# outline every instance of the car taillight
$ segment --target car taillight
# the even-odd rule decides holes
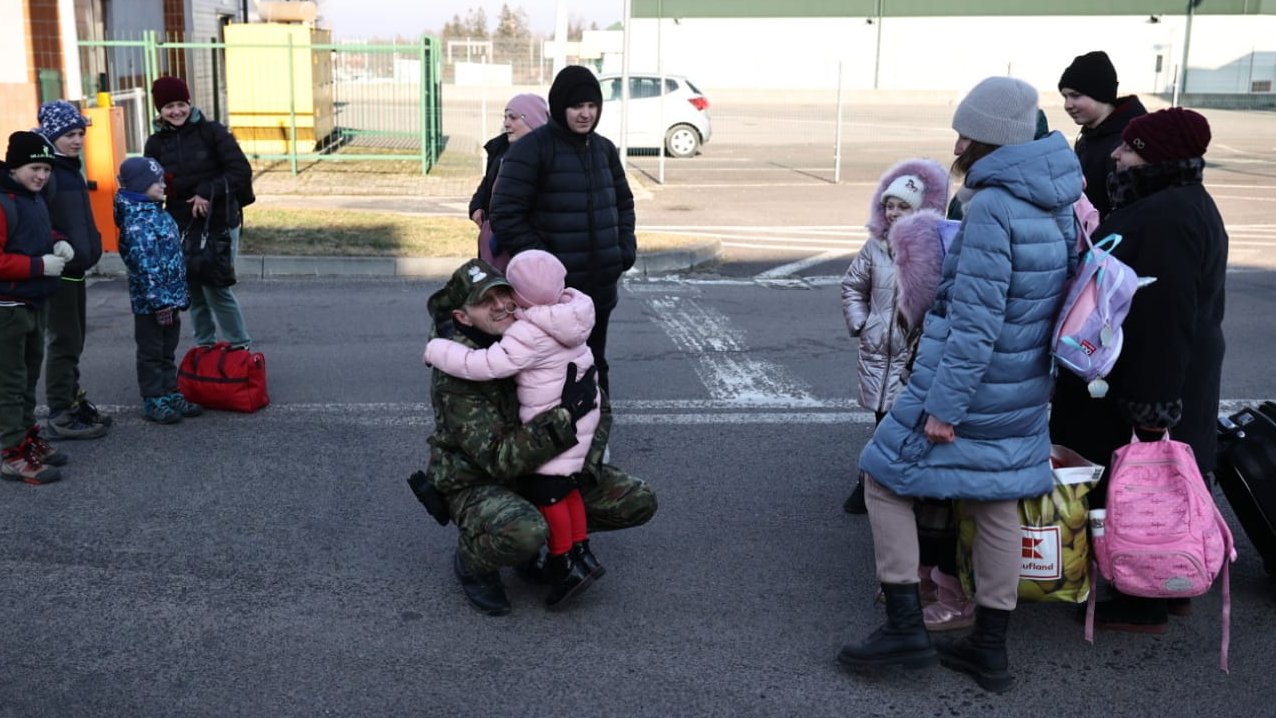
[[[710,104],[706,97],[698,97],[690,98],[689,101],[697,110],[703,111],[708,109],[709,105]]]

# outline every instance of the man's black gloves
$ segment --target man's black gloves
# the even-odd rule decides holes
[[[598,389],[596,379],[596,367],[592,366],[577,380],[578,366],[574,362],[567,365],[566,379],[564,383],[561,398],[561,406],[567,409],[574,424],[596,407]]]
[[[414,494],[424,506],[429,514],[441,525],[447,525],[451,517],[447,502],[427,479],[426,474],[422,471],[416,471],[408,480],[409,485]]]

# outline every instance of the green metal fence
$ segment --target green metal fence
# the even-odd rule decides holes
[[[159,32],[146,31],[136,39],[79,42],[81,47],[102,58],[97,90],[110,92],[125,107],[127,144],[132,155],[141,151],[153,114],[149,87],[156,78],[169,74],[183,77],[191,88],[192,102],[206,115],[228,125],[251,160],[287,161],[293,173],[306,162],[419,160],[422,175],[435,165],[442,149],[441,57],[439,40],[426,36],[410,44],[362,44],[294,41],[291,34],[281,43],[193,42],[181,39],[161,39]]]

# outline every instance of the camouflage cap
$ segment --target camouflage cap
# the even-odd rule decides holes
[[[437,317],[440,312],[450,312],[461,307],[478,303],[489,290],[501,286],[511,286],[501,273],[485,261],[475,258],[467,261],[456,270],[446,284],[429,298],[427,305],[432,317]]]

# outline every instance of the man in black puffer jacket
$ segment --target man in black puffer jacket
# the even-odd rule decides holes
[[[604,392],[609,392],[608,369],[605,353],[608,322],[618,299],[617,283],[622,273],[632,266],[636,257],[634,201],[617,148],[610,140],[594,133],[602,107],[601,89],[593,73],[584,66],[567,66],[556,77],[549,93],[550,121],[511,146],[502,164],[491,202],[491,225],[501,249],[513,255],[528,249],[542,249],[556,256],[567,269],[566,284],[587,294],[594,300],[596,321],[588,342],[598,369],[598,383]]]

